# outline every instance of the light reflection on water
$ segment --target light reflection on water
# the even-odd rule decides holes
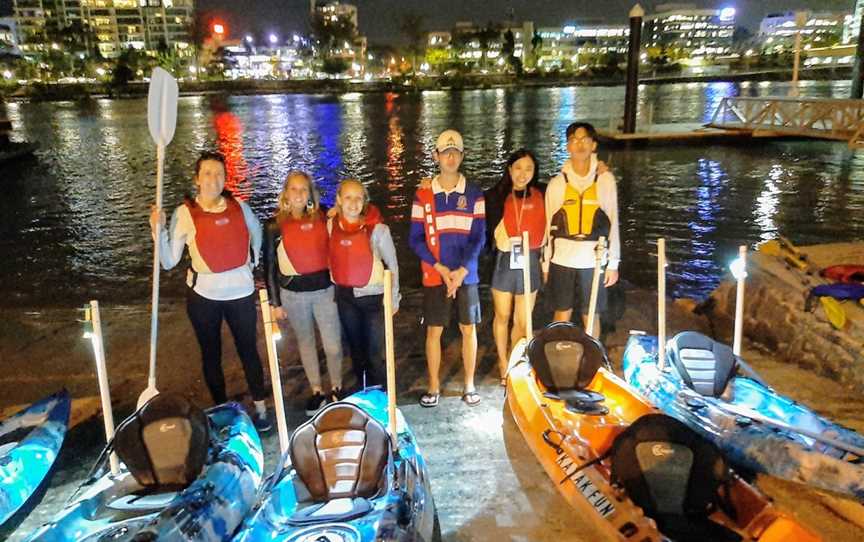
[[[325,204],[332,206],[338,181],[350,175],[363,181],[391,224],[407,288],[419,285],[416,260],[407,248],[409,207],[416,180],[435,172],[431,152],[436,134],[449,127],[462,131],[467,149],[463,169],[467,176],[487,187],[497,182],[509,151],[525,146],[537,153],[542,178],[550,177],[566,157],[564,129],[573,119],[587,120],[605,128],[623,113],[623,87],[572,89],[502,89],[446,92],[321,95],[221,96],[180,98],[176,136],[167,151],[165,205],[173,208],[191,189],[191,168],[199,151],[216,148],[228,157],[229,185],[250,203],[261,219],[271,215],[284,177],[292,169],[308,170],[319,183]],[[15,103],[4,106],[18,137],[41,142],[37,158],[0,171],[6,195],[0,202],[0,252],[10,264],[0,267],[4,303],[75,304],[95,296],[107,302],[145,301],[149,287],[150,241],[146,221],[155,186],[155,152],[147,130],[144,100],[101,100],[90,103]],[[646,287],[654,283],[654,240],[661,235],[669,238],[670,290],[677,296],[702,297],[714,288],[739,243],[755,244],[781,231],[802,243],[860,238],[864,229],[864,154],[827,142],[756,142],[747,146],[675,147],[613,152],[600,148],[600,157],[610,163],[619,179],[623,243],[622,277]],[[707,121],[724,95],[785,95],[789,85],[773,83],[709,83],[641,87],[639,120],[661,123]],[[849,82],[807,82],[801,89],[808,96],[846,96]],[[182,268],[163,281],[167,295],[182,294]]]

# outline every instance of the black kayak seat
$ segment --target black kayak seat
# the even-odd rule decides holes
[[[206,462],[209,448],[209,424],[206,414],[182,396],[162,393],[153,398],[128,418],[117,428],[113,441],[113,448],[138,483],[151,492],[180,490],[186,487],[198,478]]]
[[[641,417],[616,437],[610,452],[612,481],[627,492],[630,498],[658,523],[661,532],[675,540],[741,540],[740,536],[707,518],[722,503],[719,488],[731,481],[731,472],[718,448],[678,420],[663,414],[648,414]]]
[[[564,395],[571,390],[583,390],[590,384],[600,367],[610,367],[609,361],[604,348],[598,341],[570,322],[559,322],[548,325],[532,339],[527,348],[528,359],[538,379],[549,392],[558,395]]]
[[[363,515],[373,508],[367,499],[377,495],[384,486],[386,468],[390,460],[390,438],[383,426],[356,405],[346,402],[338,402],[326,406],[294,432],[289,443],[289,453],[298,477],[310,494],[312,503],[298,510],[288,521],[294,525],[336,521],[346,521]]]
[[[724,392],[729,382],[736,372],[736,360],[732,350],[729,346],[718,342],[703,334],[692,331],[686,331],[676,334],[668,343],[668,355],[671,362],[687,386],[703,396],[720,397]]]

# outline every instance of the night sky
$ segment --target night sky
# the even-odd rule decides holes
[[[353,0],[359,9],[359,29],[375,43],[401,42],[403,38],[398,30],[400,15],[411,11],[425,16],[425,29],[448,30],[456,21],[467,20],[483,23],[505,19],[511,10],[517,20],[529,19],[541,26],[557,25],[581,17],[626,21],[626,15],[636,0]],[[307,29],[308,0],[197,0],[199,10],[217,13],[227,21],[231,34],[302,31]],[[739,23],[753,30],[757,29],[760,20],[767,13],[802,8],[836,10],[852,9],[854,0],[691,0],[687,3],[708,7],[736,7],[739,11]],[[11,0],[0,0],[0,13],[11,13]],[[646,0],[641,3],[650,13],[652,7],[665,1]]]

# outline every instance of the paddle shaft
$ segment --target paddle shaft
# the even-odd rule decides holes
[[[151,302],[151,324],[150,343],[149,364],[148,389],[155,389],[156,383],[156,358],[157,346],[158,324],[159,285],[160,275],[159,271],[160,263],[161,229],[157,224],[157,232],[154,243]],[[156,207],[157,213],[161,213],[162,203],[165,145],[160,142],[157,146],[157,160]]]
[[[530,265],[531,257],[530,253],[529,234],[527,230],[522,233],[523,263],[523,292],[525,315],[525,338],[530,341],[533,337],[533,325],[532,310],[533,308],[530,297],[532,292],[531,285],[531,276]]]
[[[740,356],[741,352],[743,328],[743,318],[745,287],[746,274],[742,272],[737,279],[735,316],[734,327],[733,352],[736,356]],[[746,270],[747,251],[747,247],[743,245],[739,247],[739,258],[742,263],[742,268]]]
[[[259,289],[259,296],[263,325],[265,334],[271,382],[280,448],[282,455],[288,450],[289,442],[289,437],[283,397],[283,391],[275,336],[273,332],[274,320],[266,289]]]
[[[601,236],[595,247],[595,262],[592,279],[586,330],[587,334],[596,338],[594,329],[596,316],[596,307],[599,294],[599,281],[602,268],[602,262],[606,245],[606,238]]]
[[[90,300],[90,315],[93,326],[92,342],[96,364],[97,377],[103,414],[104,429],[106,437],[106,443],[110,443],[113,439],[115,430],[105,356],[101,324],[101,318],[98,301]],[[119,461],[116,453],[112,452],[109,457],[109,461],[111,474],[116,476],[119,472]]]
[[[391,444],[394,451],[398,450],[398,439],[396,417],[396,376],[393,322],[393,278],[391,270],[384,270],[384,289],[383,300],[384,308],[386,377],[387,385],[388,413],[388,428],[391,438]]]
[[[657,269],[658,277],[658,366],[661,373],[664,369],[666,360],[666,281],[665,272],[666,266],[665,241],[664,237],[657,240],[658,260],[658,265]]]

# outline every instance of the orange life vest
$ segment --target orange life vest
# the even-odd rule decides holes
[[[544,196],[536,189],[529,189],[529,194],[526,198],[516,196],[512,193],[508,195],[504,203],[503,220],[508,236],[521,238],[524,231],[529,232],[529,243],[531,249],[539,249],[542,245],[545,233],[545,219]]]
[[[250,237],[241,205],[233,198],[225,195],[226,209],[221,212],[207,212],[192,199],[185,202],[195,226],[195,244],[201,257],[209,269],[193,269],[197,272],[206,272],[219,273],[242,266],[248,263],[251,254]]]
[[[280,222],[281,242],[285,253],[297,273],[303,275],[322,271],[328,269],[329,236],[324,218],[319,213],[312,217],[297,219],[290,217]]]

